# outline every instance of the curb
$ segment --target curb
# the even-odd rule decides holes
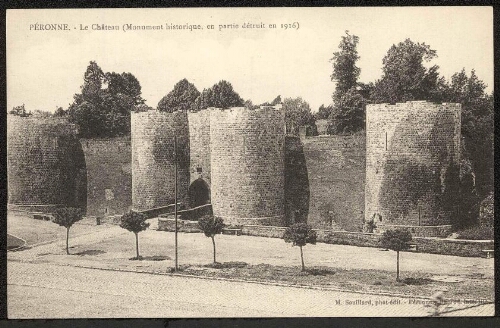
[[[398,294],[383,292],[376,292],[354,291],[340,288],[309,285],[300,285],[266,281],[253,280],[249,280],[237,278],[229,278],[217,277],[203,276],[188,274],[174,273],[142,270],[126,269],[100,267],[85,265],[73,264],[51,263],[43,263],[46,264],[65,267],[65,266],[89,269],[106,271],[123,272],[138,273],[164,276],[193,278],[197,279],[210,280],[258,284],[271,286],[286,287],[326,291],[330,291],[368,295],[405,298],[413,299],[429,300],[429,297],[413,295]],[[16,260],[10,260],[14,262],[37,264],[30,261]],[[490,304],[490,302],[486,303],[482,303],[475,306]],[[463,300],[466,301],[474,301],[472,300]]]

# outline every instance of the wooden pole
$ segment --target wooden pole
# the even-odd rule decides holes
[[[177,151],[177,138],[178,137],[174,136],[174,156],[175,176],[174,197],[174,206],[175,228],[175,271],[178,271],[178,225],[177,210],[178,212],[177,203]]]

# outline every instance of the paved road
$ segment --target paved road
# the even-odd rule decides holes
[[[160,317],[256,317],[335,316],[422,316],[427,314],[427,310],[420,304],[410,304],[409,299],[309,289],[191,278],[140,273],[108,271],[47,264],[24,263],[8,261],[8,318],[59,318]],[[371,301],[371,305],[360,305],[361,301]],[[394,303],[385,305],[375,304],[381,302]],[[340,300],[341,305],[335,304]]]

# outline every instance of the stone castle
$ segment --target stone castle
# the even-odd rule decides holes
[[[212,108],[199,111],[166,113],[155,111],[131,113],[131,136],[106,139],[76,139],[77,128],[61,119],[8,117],[8,179],[10,208],[22,207],[43,211],[60,205],[85,206],[88,216],[101,216],[121,214],[131,209],[146,210],[174,204],[175,169],[178,177],[177,190],[181,204],[189,208],[211,203],[213,213],[233,225],[254,224],[284,226],[296,221],[308,220],[314,227],[355,231],[361,230],[363,219],[378,218],[377,227],[382,230],[391,226],[408,226],[417,235],[445,235],[455,215],[459,176],[460,124],[460,104],[433,104],[425,102],[408,102],[394,105],[381,104],[367,105],[366,136],[337,136],[301,138],[286,135],[284,113],[279,107],[262,107],[258,109],[234,108],[224,110]],[[174,152],[174,136],[177,141]]]

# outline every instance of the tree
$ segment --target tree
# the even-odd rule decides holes
[[[32,115],[32,113],[31,112],[27,112],[25,108],[25,104],[24,104],[20,106],[16,106],[8,113],[10,114],[22,117],[27,117]]]
[[[262,106],[275,106],[282,103],[281,96],[279,95],[271,102],[266,102],[262,104],[260,105]]]
[[[329,117],[330,124],[329,125],[329,134],[350,134],[364,129],[365,122],[366,105],[367,101],[354,87],[339,95],[338,95],[335,101]]]
[[[138,236],[139,232],[146,230],[150,224],[145,222],[147,218],[144,214],[132,211],[130,211],[122,216],[120,222],[120,227],[132,232],[135,234],[136,242],[136,259],[138,260],[140,259],[139,252],[139,247]]]
[[[299,126],[309,125],[314,126],[315,120],[310,108],[309,104],[300,97],[292,99],[293,98],[286,98],[283,102],[283,108],[285,115],[286,133],[294,135],[299,135]]]
[[[299,222],[292,225],[286,229],[283,238],[285,242],[289,243],[291,242],[293,246],[299,246],[300,250],[301,257],[302,271],[305,271],[305,266],[303,256],[303,252],[302,247],[309,243],[310,244],[316,244],[317,234],[312,228],[311,226],[303,222]]]
[[[474,70],[472,70],[469,78],[463,68],[462,71],[454,74],[451,79],[451,83],[447,87],[444,97],[444,101],[459,103],[462,105],[461,126],[461,131],[465,146],[461,157],[471,161],[475,178],[475,185],[478,193],[481,197],[485,197],[489,192],[493,191],[494,169],[494,105],[493,96],[489,95],[485,92],[486,84],[478,78]]]
[[[57,108],[54,114],[55,117],[62,117],[66,116],[67,112],[68,111],[66,111],[61,107],[57,107]]]
[[[427,69],[422,62],[428,62],[437,57],[437,52],[424,43],[416,43],[407,38],[405,41],[391,46],[383,60],[383,75],[381,79],[376,82],[371,97],[373,102],[380,103],[389,103],[404,102],[414,100],[429,100],[433,101],[440,97],[434,93],[438,88],[438,66],[434,65]]]
[[[314,117],[316,121],[322,119],[328,119],[333,109],[333,106],[329,105],[326,108],[323,103],[314,115]]]
[[[115,96],[120,94],[130,97],[134,105],[139,105],[144,103],[144,100],[141,96],[141,87],[139,82],[135,76],[130,73],[122,73],[120,74],[113,72],[105,74],[105,80],[107,83],[107,89],[108,93]]]
[[[57,224],[66,228],[66,252],[69,256],[69,231],[72,225],[77,222],[83,219],[83,213],[82,209],[78,208],[70,207],[62,207],[60,208],[56,208],[52,214],[52,222]]]
[[[204,89],[200,96],[196,99],[196,103],[195,107],[198,109],[203,109],[211,107],[225,109],[233,107],[244,107],[244,100],[233,89],[232,85],[228,81],[222,80],[208,89]]]
[[[359,37],[354,35],[350,35],[349,31],[345,31],[346,36],[342,36],[339,46],[340,51],[334,52],[331,61],[333,64],[333,71],[331,75],[331,80],[337,84],[333,98],[335,99],[339,97],[344,93],[353,88],[356,87],[358,78],[360,73],[360,68],[356,66],[356,61],[360,58],[356,48],[359,41]]]
[[[397,252],[397,274],[396,281],[400,282],[399,273],[399,252],[411,248],[409,243],[412,239],[412,234],[406,229],[395,229],[393,230],[388,230],[383,233],[380,241],[383,248],[389,249],[393,250]]]
[[[180,110],[191,110],[195,109],[196,100],[200,95],[200,93],[195,86],[186,79],[183,79],[176,83],[172,91],[171,91],[159,101],[157,108],[160,111],[172,112]]]
[[[259,105],[254,105],[252,101],[249,99],[248,99],[244,101],[244,107],[247,109],[253,110],[259,108]]]
[[[359,37],[350,34],[346,30],[346,36],[342,36],[339,46],[340,51],[335,52],[331,61],[333,65],[333,72],[331,76],[331,80],[337,83],[332,97],[333,101],[333,107],[329,109],[328,117],[329,121],[329,134],[349,134],[364,129],[365,115],[365,109],[367,101],[359,90],[358,78],[361,70],[355,65],[359,58],[357,50],[357,45],[359,42]],[[322,115],[326,114],[328,108],[323,111]]]
[[[216,260],[216,252],[215,235],[222,233],[224,226],[223,219],[219,217],[215,217],[212,215],[205,215],[199,219],[198,224],[200,228],[204,233],[206,237],[210,237],[212,239],[213,247],[213,264],[217,263]]]
[[[104,73],[95,61],[91,61],[84,75],[84,83],[81,88],[82,92],[74,95],[74,100],[68,109],[69,121],[78,125],[80,136],[85,138],[100,137],[111,137],[119,135],[127,135],[130,131],[130,112],[135,110],[139,106],[145,103],[141,96],[141,87],[137,79],[130,73]]]

